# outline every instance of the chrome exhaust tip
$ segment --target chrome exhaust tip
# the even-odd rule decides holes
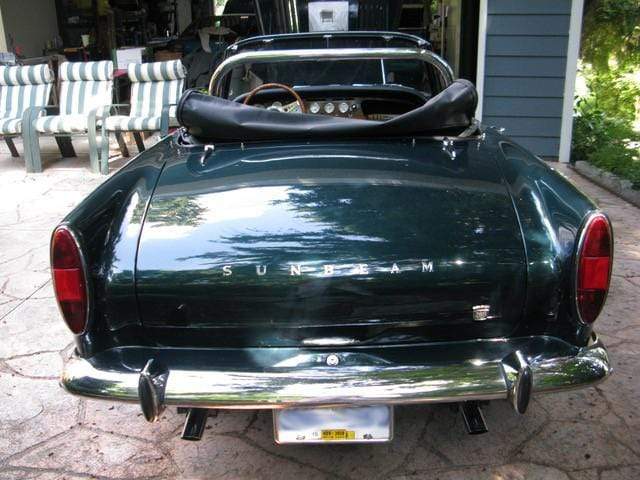
[[[488,428],[485,421],[479,402],[473,401],[462,402],[460,407],[466,430],[468,434],[473,435],[483,434],[488,432]]]
[[[206,425],[209,414],[209,409],[196,408],[192,408],[188,410],[181,438],[184,440],[193,441],[198,441],[202,438]]]
[[[141,408],[145,419],[149,422],[157,422],[164,409],[164,402],[166,385],[169,373],[168,369],[159,362],[153,359],[150,359],[140,373],[138,384],[138,394]]]

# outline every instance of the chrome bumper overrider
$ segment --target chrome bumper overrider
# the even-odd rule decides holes
[[[510,399],[517,411],[518,389],[524,389],[528,398],[527,384],[532,393],[550,392],[586,386],[602,380],[611,373],[607,350],[595,336],[587,347],[573,349],[573,355],[548,357],[543,353],[523,357],[518,350],[499,361],[469,360],[457,363],[444,363],[400,365],[386,362],[363,366],[347,362],[337,366],[308,366],[293,368],[285,364],[281,367],[250,371],[204,369],[192,370],[167,367],[157,378],[160,397],[152,400],[162,405],[208,408],[234,408],[269,409],[308,405],[394,404],[450,402],[481,400]],[[145,402],[140,396],[142,381],[148,373],[133,370],[123,365],[121,369],[95,367],[91,360],[72,356],[65,365],[61,380],[62,386],[71,393],[88,397],[135,402]]]

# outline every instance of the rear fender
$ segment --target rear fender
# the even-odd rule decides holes
[[[580,327],[574,316],[570,303],[572,260],[578,233],[583,220],[587,214],[597,208],[594,203],[554,169],[506,137],[488,134],[488,139],[493,135],[502,153],[498,159],[505,183],[511,194],[521,227],[527,260],[527,293],[523,314],[523,324],[533,331],[544,331],[549,334],[556,335],[581,345],[586,345],[590,331]]]
[[[91,314],[85,334],[76,337],[76,345],[80,355],[85,356],[103,347],[99,343],[108,339],[111,335],[100,335],[100,332],[113,330],[127,324],[139,324],[139,316],[135,294],[135,261],[138,240],[148,203],[167,158],[175,156],[171,142],[166,139],[136,157],[84,199],[63,221],[80,237],[83,247],[93,294]]]

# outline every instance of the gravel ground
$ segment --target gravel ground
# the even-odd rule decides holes
[[[583,179],[566,167],[558,166],[574,183],[594,198],[612,218],[617,240],[612,291],[596,328],[609,348],[616,372],[608,381],[588,390],[535,397],[526,416],[518,417],[505,402],[495,402],[484,409],[490,432],[480,436],[466,436],[461,418],[444,405],[396,408],[396,438],[392,443],[374,446],[276,446],[273,441],[271,412],[219,412],[210,419],[202,442],[183,442],[179,438],[183,417],[168,411],[159,424],[147,425],[136,406],[78,399],[63,392],[56,383],[64,355],[71,349],[71,336],[58,316],[48,271],[48,243],[51,229],[76,204],[105,178],[87,172],[86,144],[78,148],[82,158],[56,161],[55,143],[44,143],[45,173],[26,176],[21,159],[11,159],[5,147],[0,152],[0,478],[58,479],[95,478],[309,478],[354,479],[390,478],[583,479],[640,479],[640,389],[636,367],[640,360],[640,210]]]

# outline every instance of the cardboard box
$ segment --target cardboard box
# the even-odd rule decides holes
[[[144,47],[134,47],[130,48],[125,48],[116,50],[116,57],[117,69],[121,69],[126,70],[130,63],[142,63],[142,55],[145,49]]]
[[[155,52],[154,60],[157,61],[162,61],[177,60],[182,58],[182,53],[180,52],[175,52],[167,50],[159,50]]]

